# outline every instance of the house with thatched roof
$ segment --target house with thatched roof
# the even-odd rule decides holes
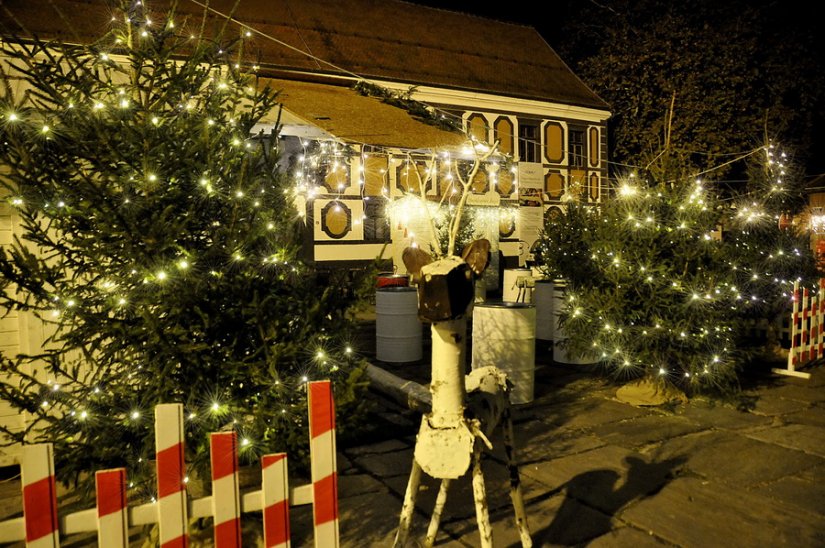
[[[478,145],[498,143],[498,155],[475,176],[470,202],[478,210],[476,229],[491,239],[503,265],[523,266],[546,216],[560,213],[568,198],[598,202],[606,192],[607,121],[610,108],[574,74],[534,28],[395,0],[328,0],[268,2],[264,0],[180,0],[175,7],[175,19],[192,28],[235,33],[243,38],[246,58],[264,83],[279,91],[281,133],[284,139],[285,166],[292,170],[305,194],[298,204],[307,221],[307,257],[321,264],[355,264],[373,260],[382,252],[403,270],[398,253],[412,241],[432,241],[408,206],[392,207],[399,197],[422,191],[429,202],[443,203],[444,194],[452,192],[451,170],[466,156],[468,133]],[[103,2],[88,0],[55,0],[45,3],[11,0],[2,6],[3,33],[21,33],[73,43],[91,40],[106,31],[112,15]],[[149,8],[163,13],[171,2],[150,2]]]
[[[296,206],[305,221],[306,257],[322,267],[360,266],[382,257],[403,273],[402,250],[412,244],[424,246],[439,238],[425,218],[437,206],[448,206],[463,167],[472,162],[476,152],[495,145],[496,149],[472,179],[473,231],[492,242],[492,266],[486,275],[488,289],[500,287],[500,270],[525,265],[546,217],[562,213],[566,199],[599,202],[607,193],[607,105],[576,77],[534,28],[395,0],[209,0],[179,0],[174,3],[175,31],[240,37],[246,68],[257,74],[259,84],[277,90],[281,107],[267,123],[279,126],[283,169],[291,172],[296,184]],[[85,44],[103,36],[111,27],[112,11],[101,0],[4,0],[0,5],[0,36],[34,37],[69,44]],[[44,325],[24,313],[0,317],[0,350],[9,355],[34,351],[45,339]],[[0,201],[0,245],[9,244],[21,230],[13,208]],[[148,0],[149,8],[164,20],[173,2]],[[0,420],[10,424],[24,420],[5,404],[0,407]],[[10,463],[10,454],[0,454],[0,463]]]

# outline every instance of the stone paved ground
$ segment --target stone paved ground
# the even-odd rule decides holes
[[[767,368],[745,374],[743,394],[728,402],[699,399],[667,408],[637,408],[616,400],[616,386],[584,366],[554,364],[540,344],[537,356],[535,400],[516,409],[516,438],[528,519],[536,546],[650,547],[655,546],[700,547],[816,547],[825,546],[825,368],[813,368],[810,381],[771,374]],[[369,443],[339,448],[341,545],[347,547],[391,546],[410,468],[419,415],[386,404],[376,407],[375,420],[380,426]],[[493,437],[494,449],[483,462],[496,548],[520,545],[513,525],[500,437]],[[454,481],[436,545],[448,547],[479,546],[469,478]],[[439,484],[426,477],[418,499],[412,537],[422,539]],[[310,507],[293,507],[292,546],[312,546]],[[19,483],[13,478],[0,483],[0,512],[6,517],[19,509]],[[430,370],[426,360],[420,364],[382,365],[405,378],[426,382]],[[70,544],[78,546],[90,544],[88,537]]]
[[[708,547],[825,546],[825,367],[811,367],[812,379],[806,380],[772,374],[767,367],[745,373],[742,394],[728,402],[699,399],[670,407],[640,408],[620,402],[615,397],[617,385],[582,366],[556,364],[538,348],[535,400],[516,409],[516,437],[528,518],[535,546],[645,547],[650,546]],[[365,446],[343,448],[340,499],[343,546],[391,546],[411,464],[418,415],[403,412],[393,419],[399,423],[384,440]],[[496,547],[520,546],[513,522],[500,439],[492,439],[496,449],[484,458],[484,469]],[[437,546],[479,546],[469,477],[458,479],[450,491]],[[424,481],[414,520],[414,538],[422,539],[438,488],[437,481]],[[426,379],[428,363],[404,365],[382,364],[404,378]]]
[[[754,407],[740,411],[733,404],[698,400],[670,408],[636,408],[615,400],[615,387],[572,366],[549,365],[539,366],[535,401],[518,410],[516,434],[529,522],[536,545],[641,546],[825,546],[825,370],[814,370],[811,381],[765,375],[744,392]],[[415,435],[405,434],[373,445],[342,449],[341,524],[344,546],[390,546],[411,462]],[[485,458],[484,466],[496,546],[519,545],[513,525],[502,453],[498,449]],[[450,491],[440,539],[443,546],[479,546],[469,479],[461,478]],[[438,487],[435,481],[427,481],[419,497],[415,534],[422,536]]]

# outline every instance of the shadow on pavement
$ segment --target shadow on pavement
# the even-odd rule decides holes
[[[553,520],[547,527],[533,532],[533,542],[540,546],[551,544],[560,545],[570,545],[582,542],[581,527],[581,506],[586,505],[598,511],[588,513],[587,537],[593,538],[611,531],[613,517],[630,503],[655,494],[679,475],[679,471],[687,459],[681,456],[657,462],[647,462],[640,458],[633,456],[624,459],[627,466],[626,480],[621,484],[621,475],[614,470],[606,469],[591,470],[577,475],[558,488],[558,492],[564,492],[564,499]]]

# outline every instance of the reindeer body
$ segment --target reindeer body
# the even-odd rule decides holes
[[[424,545],[430,547],[434,543],[451,480],[462,477],[473,464],[473,490],[482,548],[492,547],[492,532],[489,520],[481,461],[482,443],[492,449],[481,425],[489,432],[504,418],[505,439],[511,480],[511,495],[523,546],[532,546],[524,510],[517,467],[512,452],[512,421],[510,417],[506,375],[492,366],[474,371],[465,378],[463,358],[465,354],[466,312],[474,297],[473,274],[480,274],[486,265],[489,244],[484,240],[480,246],[473,244],[463,253],[464,259],[451,255],[434,262],[427,262],[429,257],[416,250],[405,254],[405,260],[418,281],[419,315],[421,319],[432,323],[432,374],[430,386],[432,397],[432,411],[424,415],[416,442],[413,464],[394,546],[400,547],[406,544],[422,471],[442,481]],[[476,397],[469,414],[467,404],[467,386]],[[483,255],[483,265],[478,261]]]

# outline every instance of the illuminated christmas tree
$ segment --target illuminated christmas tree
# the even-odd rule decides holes
[[[816,273],[806,234],[779,227],[780,216],[798,213],[805,201],[799,183],[787,173],[782,154],[777,158],[771,146],[755,153],[761,159],[744,194],[726,197],[714,184],[680,172],[671,161],[667,170],[652,172],[645,177],[629,177],[618,186],[616,197],[597,206],[570,201],[566,215],[549,222],[542,237],[540,252],[543,266],[551,276],[566,278],[570,286],[562,321],[571,351],[596,358],[622,379],[645,377],[660,385],[675,385],[691,391],[728,390],[737,386],[737,370],[754,354],[746,336],[753,320],[773,317],[787,309],[794,279],[810,285]]]
[[[321,275],[296,259],[298,227],[284,176],[277,171],[278,139],[276,132],[250,134],[262,119],[274,120],[275,94],[244,70],[241,39],[228,44],[221,40],[192,37],[169,16],[152,22],[140,1],[113,19],[111,32],[89,47],[27,41],[2,43],[7,62],[0,104],[1,182],[19,219],[23,237],[0,251],[0,303],[4,310],[25,312],[44,322],[48,336],[41,352],[1,357],[6,375],[0,395],[29,416],[26,432],[5,432],[18,441],[54,441],[58,479],[69,480],[92,470],[127,465],[131,481],[150,495],[153,452],[152,409],[158,402],[184,403],[189,470],[208,479],[208,432],[232,428],[239,432],[242,459],[278,449],[289,451],[296,461],[307,454],[306,380],[333,379],[341,434],[345,436],[362,409],[362,364],[347,342],[349,306],[353,304],[356,280],[339,271]]]

